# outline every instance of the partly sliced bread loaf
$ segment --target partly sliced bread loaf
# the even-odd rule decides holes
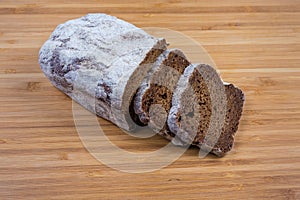
[[[186,57],[180,50],[176,49],[170,49],[172,50],[167,50],[158,57],[157,61],[153,64],[152,68],[148,73],[137,92],[132,105],[134,109],[134,114],[133,118],[138,124],[142,125],[146,125],[149,123],[150,127],[165,137],[170,138],[175,135],[169,131],[166,120],[167,120],[167,114],[170,109],[173,92],[181,75],[184,71],[186,67],[190,64]],[[155,109],[155,105],[159,105],[160,107]],[[151,110],[151,105],[152,107],[152,113]]]
[[[43,71],[52,84],[87,109],[112,122],[121,128],[129,131],[135,128],[135,123],[143,126],[148,125],[161,135],[173,141],[173,143],[183,145],[191,143],[219,156],[231,150],[234,140],[234,135],[237,130],[243,107],[244,97],[242,91],[231,84],[223,83],[214,69],[207,65],[190,65],[190,63],[181,51],[176,49],[167,50],[166,41],[152,36],[131,24],[112,16],[101,14],[90,14],[79,19],[71,20],[58,26],[40,50],[39,62]]]
[[[228,83],[223,83],[215,70],[208,65],[190,65],[181,77],[173,96],[172,105],[168,118],[168,125],[171,131],[178,136],[180,140],[172,140],[175,144],[180,145],[193,144],[199,146],[203,150],[211,152],[219,156],[223,156],[227,152],[231,150],[233,146],[235,132],[237,131],[240,117],[241,117],[244,99],[244,95],[241,90]]]
[[[134,125],[131,121],[128,110],[130,103],[135,92],[157,58],[166,48],[166,43],[164,39],[155,38],[139,28],[115,17],[103,14],[90,14],[78,19],[72,20],[58,26],[40,50],[39,61],[42,69],[52,84],[83,106],[89,110],[110,121],[122,128],[128,130],[132,129]]]

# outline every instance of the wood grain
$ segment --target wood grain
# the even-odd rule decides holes
[[[180,0],[158,1],[127,1],[105,0],[101,1],[59,0],[48,1],[44,0],[21,0],[17,1],[1,0],[0,5],[0,165],[0,199],[216,199],[300,199],[300,25],[300,1],[294,0],[246,0],[184,1]],[[191,148],[174,163],[157,171],[139,174],[129,174],[109,168],[92,157],[84,147],[76,131],[72,114],[71,100],[52,86],[42,73],[37,62],[39,48],[58,24],[83,15],[89,12],[105,12],[121,18],[141,27],[162,27],[179,31],[191,37],[204,46],[216,63],[224,80],[236,84],[244,90],[246,95],[245,109],[237,136],[234,150],[223,158],[217,158],[211,155],[202,160],[197,157],[198,148]],[[168,142],[158,136],[146,139],[138,139],[125,134],[109,122],[98,119],[111,141],[125,150],[136,152],[151,152],[161,147]]]

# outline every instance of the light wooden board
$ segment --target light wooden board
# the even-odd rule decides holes
[[[142,1],[137,3],[133,1],[97,0],[89,1],[71,0],[31,0],[0,0],[0,199],[231,199],[300,199],[300,1],[295,0],[235,1],[230,0],[202,1],[190,1],[172,0],[163,2],[157,1]],[[37,62],[39,48],[58,24],[70,19],[84,15],[89,12],[105,12],[121,18],[141,27],[161,27],[179,31],[199,42],[209,53],[217,65],[224,80],[235,84],[244,90],[246,97],[245,109],[237,135],[234,150],[223,158],[217,158],[211,155],[199,160],[197,148],[192,148],[171,165],[157,171],[139,174],[129,174],[112,169],[102,164],[90,155],[81,142],[76,131],[72,114],[71,100],[52,86],[42,73]],[[137,139],[124,134],[115,126],[104,120],[99,119],[111,141],[125,150],[136,152],[148,152],[156,150],[165,145],[167,141],[159,137],[147,139]]]

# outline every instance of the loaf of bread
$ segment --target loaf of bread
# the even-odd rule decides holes
[[[114,123],[118,126],[126,130],[132,130],[134,126],[128,112],[128,108],[134,94],[138,88],[140,83],[147,74],[157,57],[165,50],[167,45],[164,39],[159,39],[152,36],[131,24],[112,16],[101,14],[89,14],[78,19],[72,20],[58,26],[40,50],[39,57],[40,66],[47,77],[52,83],[55,86],[87,109],[108,120]]]
[[[214,69],[207,65],[193,65],[179,49],[167,49],[167,44],[164,38],[156,38],[131,24],[112,16],[104,14],[89,14],[78,19],[68,21],[58,26],[39,51],[39,63],[44,73],[53,85],[87,109],[99,116],[110,121],[119,127],[128,131],[134,130],[138,126],[149,126],[157,133],[170,140],[176,145],[196,145],[205,150],[221,156],[232,149],[235,134],[237,130],[243,107],[244,96],[241,90],[231,84],[224,83]]]

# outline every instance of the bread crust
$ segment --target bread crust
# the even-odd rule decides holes
[[[132,130],[135,125],[130,118],[128,108],[134,94],[143,78],[151,68],[151,65],[161,53],[165,50],[167,45],[165,40],[151,36],[141,29],[131,24],[112,16],[104,14],[88,14],[87,16],[72,20],[58,26],[41,48],[39,54],[39,63],[45,75],[52,83],[56,87],[87,109],[108,120],[114,123],[125,130]]]

